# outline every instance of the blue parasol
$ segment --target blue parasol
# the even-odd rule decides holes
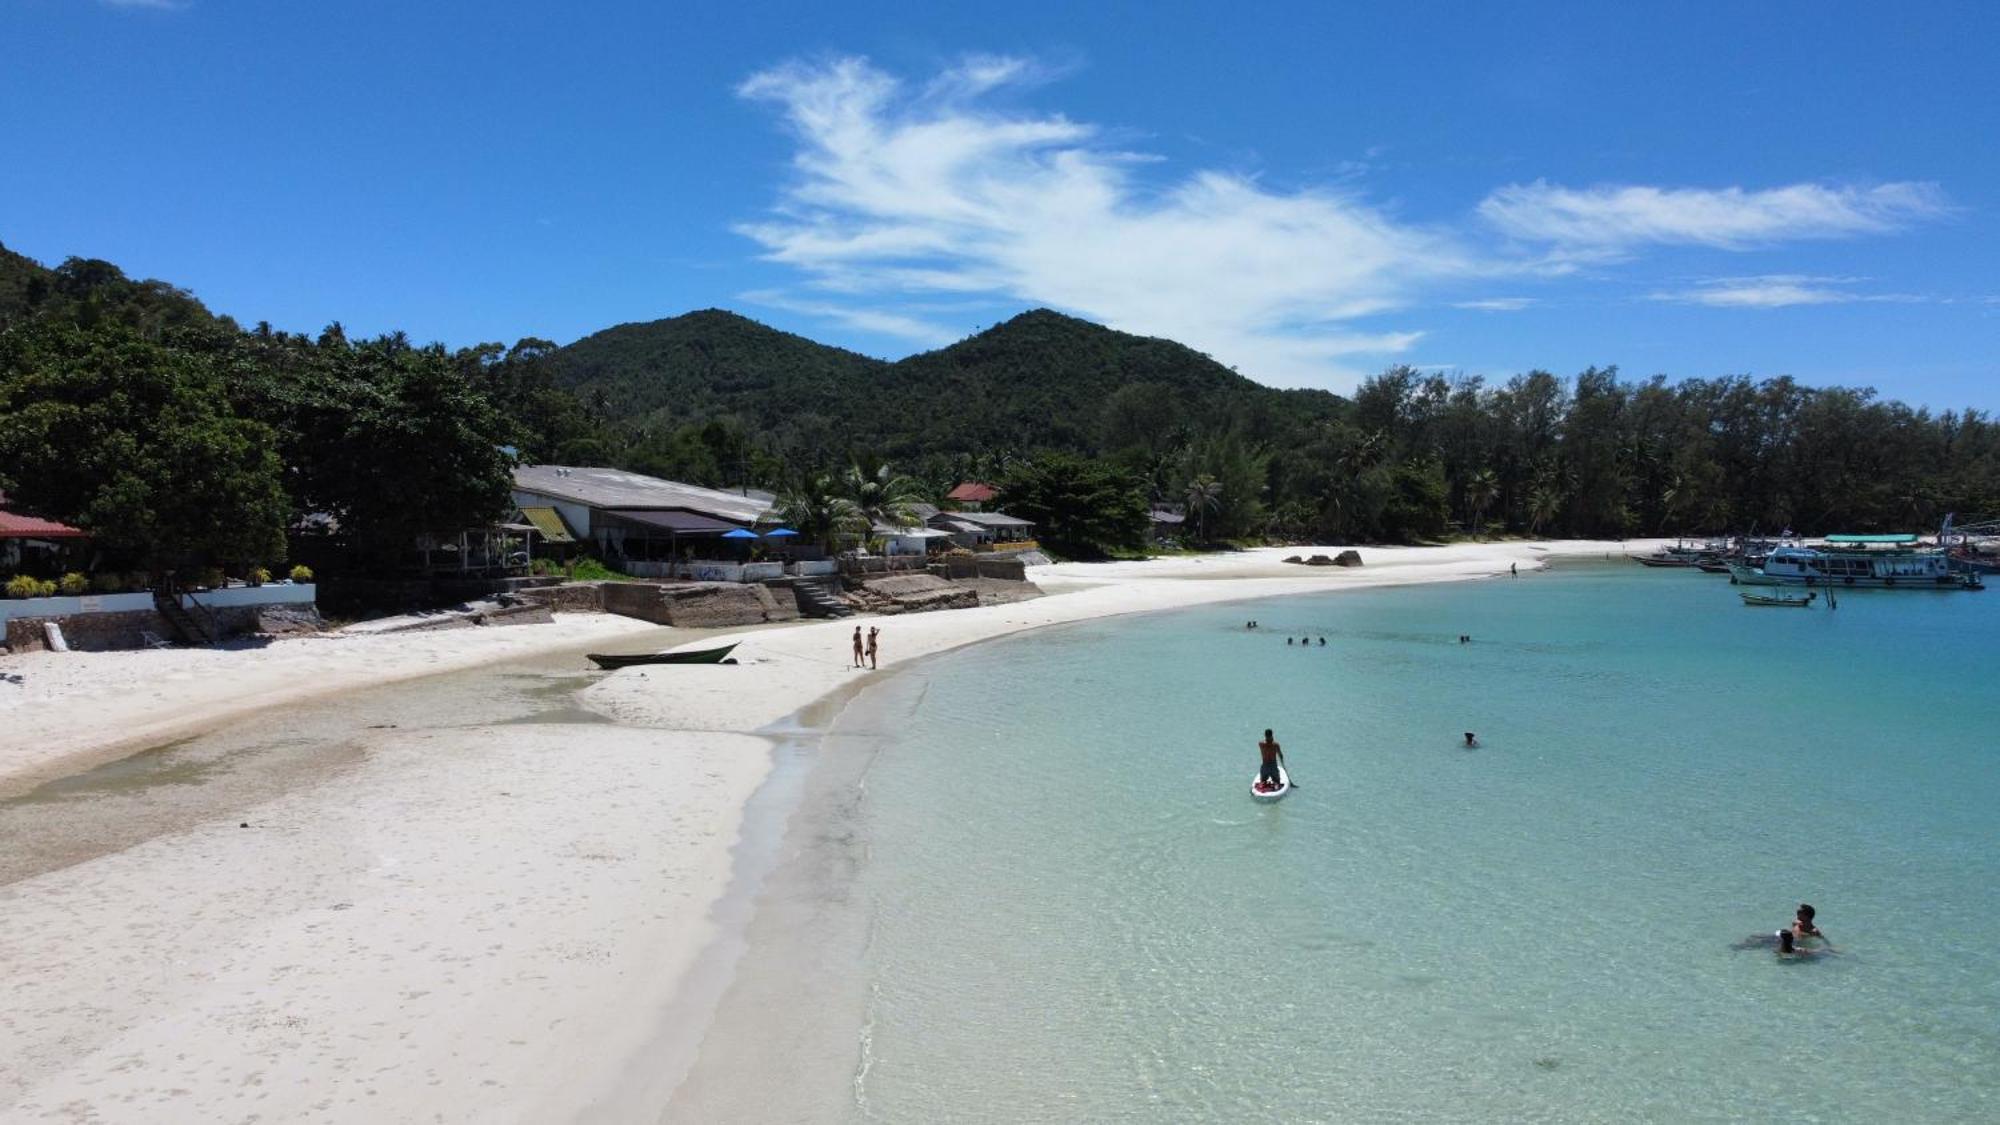
[[[758,537],[755,533],[741,528],[737,528],[722,534],[720,537],[724,539],[742,540],[745,539],[754,539]]]
[[[795,537],[800,533],[790,528],[780,527],[764,533],[764,538],[774,538]]]

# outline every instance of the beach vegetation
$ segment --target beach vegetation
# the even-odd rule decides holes
[[[54,581],[42,580],[29,575],[22,574],[11,577],[4,586],[6,597],[23,599],[53,596],[57,593],[57,585]]]
[[[314,579],[314,572],[310,567],[303,565],[294,565],[290,570],[288,576],[293,583],[311,583]]]
[[[999,506],[1011,514],[1035,522],[1038,539],[1055,553],[1072,558],[1104,558],[1143,547],[1150,528],[1149,506],[1140,479],[1116,466],[1066,453],[1052,453],[1018,463],[997,482]]]
[[[581,556],[566,563],[561,572],[568,581],[632,581],[632,576],[616,570],[597,559],[589,556]]]
[[[86,575],[80,572],[66,572],[58,581],[58,586],[61,593],[66,596],[80,596],[90,591],[90,580]]]
[[[841,541],[864,536],[869,528],[868,518],[847,493],[844,483],[832,473],[807,471],[797,474],[790,487],[780,495],[778,509],[787,526],[797,531],[806,542],[830,551]]]

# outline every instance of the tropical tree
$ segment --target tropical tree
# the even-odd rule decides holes
[[[875,454],[857,454],[844,473],[843,481],[846,496],[871,528],[876,525],[907,527],[918,522],[916,506],[926,501],[926,491],[921,483],[913,478],[896,474],[888,463]]]
[[[1149,521],[1146,498],[1136,477],[1113,466],[1071,454],[1049,454],[1016,464],[998,483],[1001,501],[1010,513],[1035,522],[1040,540],[1059,553],[1080,557],[1100,557],[1119,550],[1135,549],[1145,542]]]
[[[1207,542],[1206,524],[1208,515],[1220,508],[1223,494],[1223,484],[1207,474],[1202,474],[1189,483],[1184,495],[1187,514],[1196,518],[1198,540]]]
[[[841,538],[865,535],[870,527],[869,520],[844,492],[843,483],[831,473],[800,473],[780,498],[778,508],[787,523],[809,541],[829,551],[833,550]]]
[[[1465,490],[1466,500],[1471,512],[1472,529],[1476,535],[1483,528],[1483,515],[1487,508],[1499,495],[1499,481],[1491,468],[1483,468],[1474,474],[1467,482]]]

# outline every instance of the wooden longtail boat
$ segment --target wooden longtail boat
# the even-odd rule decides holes
[[[605,670],[614,670],[634,666],[660,664],[720,664],[737,645],[733,644],[707,649],[641,654],[587,654],[589,659]]]

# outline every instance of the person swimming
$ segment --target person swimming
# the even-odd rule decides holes
[[[1464,733],[1464,748],[1479,748],[1479,743],[1475,733],[1469,731]]]
[[[1324,636],[1320,636],[1318,639],[1318,647],[1325,647],[1326,643]]]
[[[1287,636],[1286,642],[1289,647],[1294,644],[1294,640],[1291,636]]]

